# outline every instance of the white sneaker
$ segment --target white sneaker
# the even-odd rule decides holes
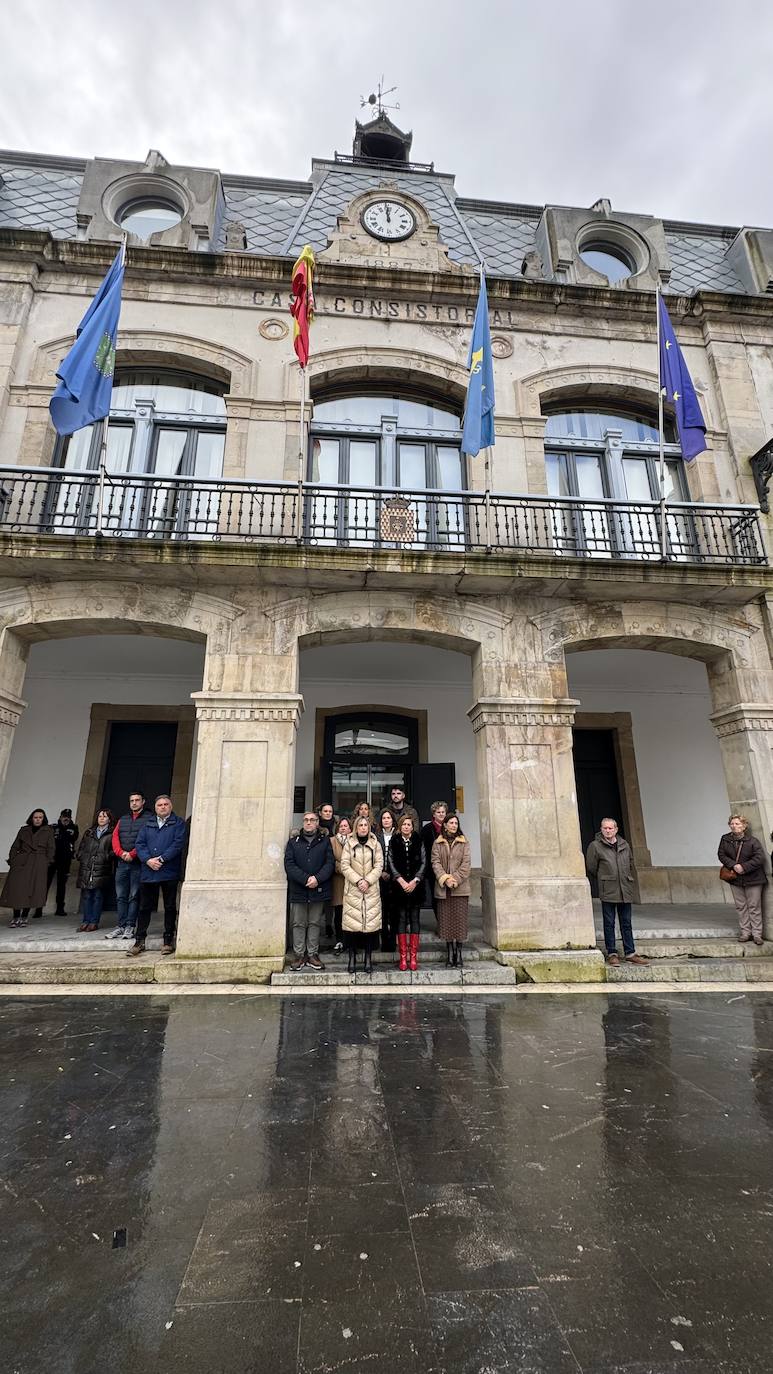
[[[124,940],[129,940],[134,941],[135,937],[134,929],[128,927],[121,930],[121,935]]]
[[[122,938],[124,933],[122,927],[116,927],[104,935],[105,940],[112,940]]]

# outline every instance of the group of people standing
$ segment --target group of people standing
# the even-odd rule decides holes
[[[31,910],[33,918],[41,918],[51,884],[56,879],[56,915],[65,916],[66,887],[73,859],[78,863],[77,886],[81,894],[79,932],[95,933],[100,926],[106,892],[114,882],[118,923],[104,938],[132,940],[129,958],[143,953],[151,917],[162,895],[164,910],[164,936],[162,954],[173,954],[175,946],[178,891],[188,834],[185,821],[174,814],[171,798],[164,794],[157,797],[151,811],[142,792],[131,792],[127,812],[116,820],[111,810],[103,807],[81,837],[68,807],[61,810],[58,821],[50,826],[45,809],[35,808],[13,841],[8,858],[9,869],[0,896],[0,904],[13,910],[12,927],[26,927]]]
[[[467,939],[471,861],[470,846],[457,815],[442,800],[431,804],[431,819],[423,826],[401,787],[391,789],[389,804],[376,814],[366,801],[358,805],[351,817],[336,817],[330,802],[304,814],[302,830],[287,842],[284,865],[288,880],[293,956],[292,970],[324,969],[318,953],[326,906],[332,909],[336,956],[347,948],[349,973],[356,970],[358,948],[363,950],[363,971],[372,973],[372,951],[379,939],[383,951],[398,953],[400,971],[417,970],[421,930],[421,911],[428,891],[437,920],[438,933],[447,945],[447,967],[462,967],[462,943]]]

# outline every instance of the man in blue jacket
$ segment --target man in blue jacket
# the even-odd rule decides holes
[[[320,834],[318,814],[309,810],[304,816],[302,829],[298,836],[289,840],[286,847],[284,861],[288,882],[294,958],[291,969],[299,972],[306,964],[317,971],[324,967],[319,958],[319,938],[324,905],[330,898],[330,883],[335,867],[334,855],[327,834]]]
[[[172,802],[168,795],[159,795],[155,801],[155,816],[147,821],[137,835],[135,843],[136,853],[141,865],[139,911],[134,944],[128,952],[129,957],[141,954],[145,949],[145,940],[152,912],[157,909],[159,889],[162,893],[164,908],[164,938],[162,954],[171,955],[174,951],[177,896],[181,872],[182,855],[186,840],[186,822],[173,812]]]

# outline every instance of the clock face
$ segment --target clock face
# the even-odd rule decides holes
[[[369,234],[378,239],[386,241],[398,241],[408,238],[416,228],[415,216],[407,206],[396,200],[383,199],[370,203],[361,215],[362,223]]]

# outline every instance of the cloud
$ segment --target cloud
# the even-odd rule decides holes
[[[733,7],[654,0],[644,9],[632,0],[596,0],[537,7],[525,0],[431,1],[393,0],[387,9],[349,0],[231,0],[220,8],[200,0],[138,0],[131,6],[95,0],[17,0],[0,12],[0,51],[4,53],[0,111],[0,141],[7,147],[62,154],[143,159],[149,147],[158,147],[169,160],[253,175],[306,178],[312,157],[349,150],[360,100],[384,72],[387,85],[399,84],[397,122],[414,130],[413,156],[454,174],[463,195],[524,202],[587,205],[603,194],[621,209],[720,223],[772,223],[773,188],[766,172],[773,125],[768,76],[773,55],[773,11],[759,0],[735,0]]]

